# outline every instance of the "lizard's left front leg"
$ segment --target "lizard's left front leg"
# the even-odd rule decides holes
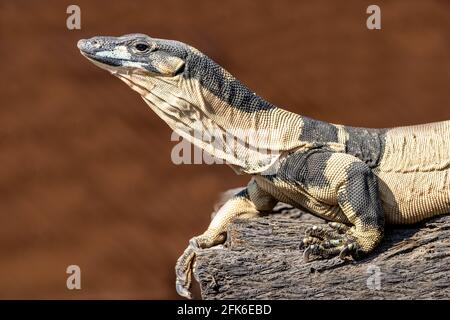
[[[206,231],[201,235],[193,238],[189,241],[189,245],[177,262],[175,267],[176,275],[176,289],[179,295],[187,298],[191,298],[190,288],[191,282],[193,265],[195,260],[196,251],[200,249],[209,248],[216,245],[224,243],[226,239],[226,233],[229,223],[236,218],[248,218],[256,216],[260,210],[271,210],[276,202],[260,189],[252,179],[247,188],[238,193],[230,199],[222,206],[214,217]]]

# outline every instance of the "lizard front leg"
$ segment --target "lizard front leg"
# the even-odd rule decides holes
[[[307,229],[304,243],[307,247],[304,253],[304,257],[307,262],[311,253],[326,258],[337,255],[344,259],[348,254],[356,258],[372,251],[382,239],[384,230],[384,215],[378,191],[377,178],[366,164],[350,155],[342,154],[333,154],[326,160],[324,176],[328,181],[324,190],[316,189],[316,196],[326,198],[325,200],[335,200],[348,221],[354,226],[349,227],[343,224],[334,222],[330,223],[331,231],[317,225]]]
[[[378,190],[377,179],[368,165],[352,155],[320,149],[314,149],[309,151],[295,153],[286,158],[277,175],[277,180],[281,180],[281,185],[290,190],[291,197],[295,199],[295,190],[299,192],[298,199],[310,199],[303,203],[306,208],[331,222],[336,222],[330,226],[335,230],[329,230],[320,226],[315,226],[307,230],[303,243],[306,248],[304,255],[306,261],[311,253],[312,254],[326,258],[339,255],[343,258],[348,255],[354,256],[372,251],[382,239],[384,228],[384,215]]]
[[[259,188],[252,179],[247,188],[238,193],[230,199],[222,206],[214,217],[206,231],[201,235],[193,238],[189,241],[189,245],[177,262],[175,267],[176,275],[176,290],[182,297],[191,298],[190,288],[192,277],[192,271],[195,260],[196,252],[200,249],[209,248],[216,245],[224,243],[226,239],[226,233],[229,223],[236,218],[250,218],[256,216],[260,210],[268,210],[272,209],[276,202],[261,190]]]

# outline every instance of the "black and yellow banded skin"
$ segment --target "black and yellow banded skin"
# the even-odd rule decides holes
[[[181,296],[190,297],[192,268],[197,250],[225,242],[227,225],[235,218],[250,218],[271,210],[280,201],[308,211],[330,222],[330,228],[315,226],[307,230],[304,240],[305,260],[309,260],[311,254],[327,258],[338,255],[344,259],[348,256],[357,258],[371,252],[382,241],[385,224],[412,224],[433,216],[450,212],[450,121],[394,128],[374,129],[345,126],[313,119],[284,110],[261,98],[214,61],[198,50],[182,42],[153,38],[143,34],[131,34],[119,37],[99,36],[79,41],[78,46],[82,54],[97,66],[112,73],[140,94],[149,107],[178,134],[216,158],[223,160],[239,173],[251,175],[248,186],[228,200],[219,210],[204,233],[192,239],[176,266],[176,289]],[[220,142],[219,146],[195,136],[199,132],[218,133],[215,138]],[[233,139],[221,139],[230,135]]]

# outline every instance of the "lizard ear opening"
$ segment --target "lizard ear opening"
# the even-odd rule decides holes
[[[175,76],[182,73],[184,70],[185,65],[185,61],[178,57],[170,55],[164,52],[159,52],[158,59],[152,60],[152,65],[160,74],[168,76]]]

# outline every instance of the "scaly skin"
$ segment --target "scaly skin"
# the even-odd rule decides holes
[[[232,219],[253,217],[264,211],[270,211],[280,200],[330,221],[329,228],[314,226],[306,230],[304,258],[308,261],[311,255],[327,258],[338,255],[343,259],[348,256],[356,258],[371,252],[382,241],[385,224],[411,224],[433,216],[450,212],[450,121],[387,129],[369,129],[330,124],[295,114],[277,107],[259,97],[213,61],[195,49],[181,42],[151,38],[140,33],[118,37],[96,37],[78,42],[80,52],[93,63],[118,77],[139,93],[147,104],[177,133],[214,157],[226,161],[237,173],[253,175],[247,187],[222,205],[205,233],[192,239],[176,266],[176,289],[180,295],[191,298],[189,291],[196,252],[225,242],[227,225]],[[214,142],[198,137],[197,132],[213,133],[216,138]]]

